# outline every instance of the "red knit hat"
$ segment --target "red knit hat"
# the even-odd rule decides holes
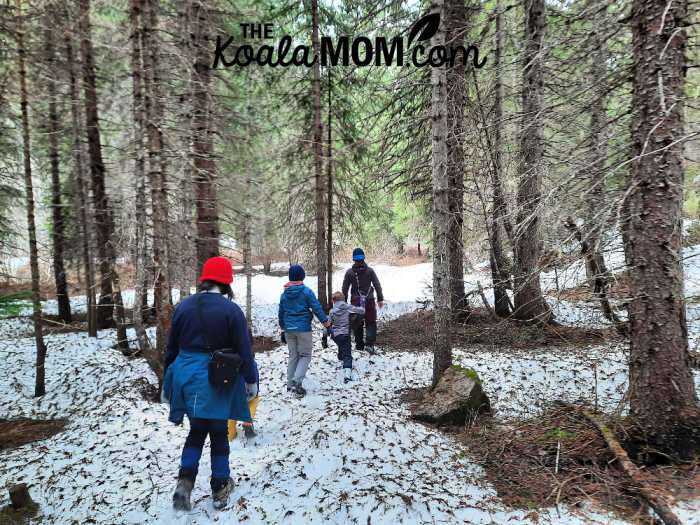
[[[209,280],[225,284],[231,284],[233,280],[233,271],[231,263],[227,258],[219,256],[208,259],[205,263],[199,281]]]

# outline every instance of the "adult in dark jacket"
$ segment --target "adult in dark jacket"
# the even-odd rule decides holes
[[[213,257],[205,263],[201,278],[200,292],[183,300],[174,312],[171,324],[165,362],[166,369],[163,386],[163,395],[170,403],[170,421],[180,425],[186,413],[190,422],[190,430],[183,449],[176,491],[173,496],[173,506],[177,509],[191,510],[190,497],[197,473],[204,443],[209,434],[211,449],[211,485],[214,508],[224,508],[233,487],[229,466],[229,450],[227,419],[252,422],[247,400],[256,397],[258,392],[257,370],[253,356],[245,317],[239,306],[232,301],[231,283],[233,279],[231,263],[225,257]],[[213,349],[232,348],[240,354],[243,363],[239,380],[231,387],[214,387],[208,381],[208,366]]]
[[[365,313],[363,321],[354,323],[353,331],[357,351],[366,348],[370,354],[375,354],[375,348],[377,328],[377,313],[374,294],[376,290],[376,298],[378,306],[382,308],[384,303],[384,299],[381,285],[373,269],[366,264],[364,251],[360,248],[355,248],[353,252],[353,266],[345,272],[342,288],[343,295],[347,298],[350,290],[350,303],[355,306],[361,306],[361,296],[365,298]],[[363,335],[364,327],[366,327],[366,339]]]

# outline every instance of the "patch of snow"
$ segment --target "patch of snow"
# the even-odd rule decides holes
[[[429,353],[383,352],[377,357],[354,353],[354,382],[345,385],[334,345],[322,351],[318,326],[314,332],[314,355],[305,385],[308,396],[299,401],[285,391],[287,347],[256,355],[261,372],[261,398],[255,422],[260,436],[249,441],[241,434],[231,444],[230,464],[236,487],[229,508],[220,513],[213,510],[208,487],[211,460],[206,446],[193,496],[194,511],[178,515],[171,510],[171,498],[188,424],[176,427],[167,421],[167,406],[144,401],[139,389],[158,382],[143,359],[127,360],[114,347],[115,331],[100,331],[95,340],[82,333],[47,335],[47,394],[39,399],[33,397],[35,348],[29,319],[0,319],[0,374],[10,380],[0,383],[1,417],[69,418],[67,430],[45,440],[0,452],[0,486],[16,482],[27,483],[46,523],[129,523],[196,524],[281,523],[285,524],[338,523],[422,524],[427,523],[532,523],[526,511],[504,508],[473,457],[450,437],[409,419],[407,407],[398,400],[403,388],[425,386],[431,381],[432,357]],[[615,410],[627,386],[627,366],[624,344],[523,351],[502,348],[454,349],[455,363],[476,369],[500,419],[534,415],[557,399],[596,401],[602,410]],[[430,296],[431,264],[403,267],[375,266],[388,302],[379,312],[379,320],[388,320],[422,307],[417,298]],[[277,336],[277,301],[287,278],[257,275],[253,279],[253,330],[256,335]],[[540,510],[539,518],[555,524],[624,523],[590,508],[561,508]],[[592,305],[552,302],[559,320],[590,325],[597,311]],[[700,305],[688,304],[690,346],[698,343],[700,332]],[[674,505],[681,518],[690,519],[698,502]],[[686,261],[686,275],[700,277],[700,268]],[[464,277],[469,283],[489,279],[477,271]],[[234,281],[237,299],[243,298],[245,279]],[[334,272],[335,289],[340,288],[343,271]],[[309,277],[305,283],[315,289],[315,278]],[[700,372],[693,375],[700,391]],[[0,494],[0,505],[6,504],[6,493]],[[76,309],[85,304],[74,298]],[[47,300],[45,312],[54,306]]]
[[[138,393],[144,381],[156,383],[144,360],[126,361],[118,351],[110,349],[114,341],[111,332],[101,332],[96,340],[77,333],[48,336],[47,393],[42,399],[33,398],[33,340],[26,338],[3,344],[0,372],[14,380],[0,384],[0,406],[6,417],[68,417],[70,422],[66,430],[48,439],[0,453],[0,483],[26,482],[41,508],[41,517],[51,523],[186,523],[190,524],[285,523],[366,523],[371,516],[372,523],[530,523],[525,511],[504,509],[479,466],[447,435],[409,420],[406,406],[399,402],[399,390],[429,383],[431,355],[388,352],[372,358],[363,353],[355,356],[355,382],[345,385],[333,347],[322,351],[315,337],[315,353],[306,382],[308,396],[300,401],[286,392],[286,348],[257,355],[261,373],[261,398],[255,423],[260,436],[249,441],[241,435],[231,443],[230,463],[236,487],[227,511],[214,512],[208,487],[210,463],[206,448],[193,496],[194,511],[180,516],[171,510],[171,496],[188,424],[178,427],[167,422],[167,406],[144,401]],[[560,397],[590,396],[593,385],[589,359],[602,359],[598,373],[599,397],[614,401],[624,387],[624,364],[614,349],[600,348],[561,359],[561,354],[455,350],[455,362],[476,368],[502,417],[534,412],[541,403]],[[561,508],[559,518],[553,509],[541,510],[540,517],[558,523],[621,522],[595,512]]]

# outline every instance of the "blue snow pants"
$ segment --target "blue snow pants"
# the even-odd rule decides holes
[[[220,490],[230,476],[229,459],[229,448],[227,419],[209,419],[188,417],[190,422],[190,430],[183,449],[179,474],[179,478],[186,478],[195,481],[203,448],[207,435],[210,437],[211,459],[211,485],[212,491]]]

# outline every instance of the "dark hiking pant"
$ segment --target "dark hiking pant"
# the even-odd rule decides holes
[[[365,346],[374,346],[376,342],[377,325],[376,324],[377,315],[376,306],[374,299],[367,299],[365,305],[365,312],[364,319],[359,322],[354,322],[352,327],[355,341],[355,346],[357,350],[363,350]],[[350,303],[355,306],[360,306],[360,298],[353,298]],[[366,338],[364,333],[363,333],[366,326]]]
[[[207,434],[210,438],[211,458],[211,467],[212,471],[211,482],[212,491],[217,491],[224,485],[230,476],[229,461],[229,455],[230,449],[228,439],[228,431],[227,420],[196,418],[189,417],[190,429],[183,449],[179,474],[180,478],[190,479],[194,483]]]
[[[338,359],[343,362],[343,368],[352,368],[352,363],[351,342],[350,335],[343,334],[332,338],[338,347]]]

